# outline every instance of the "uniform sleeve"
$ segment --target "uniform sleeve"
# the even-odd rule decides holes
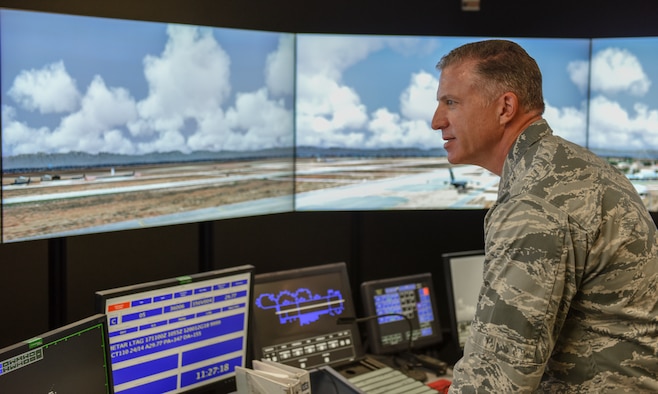
[[[570,223],[567,215],[541,200],[530,196],[492,208],[485,219],[485,240],[486,256],[483,287],[480,291],[478,304],[469,338],[466,343],[463,358],[455,365],[450,393],[466,393],[481,392],[485,393],[532,392],[537,388],[576,289],[576,275],[574,261],[579,258],[575,243],[582,241]]]

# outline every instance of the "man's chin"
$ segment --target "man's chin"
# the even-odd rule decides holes
[[[449,152],[447,157],[449,164],[461,164],[461,163],[456,155],[451,155]]]

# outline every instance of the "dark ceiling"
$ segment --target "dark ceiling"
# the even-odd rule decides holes
[[[606,0],[588,1],[481,0],[480,11],[462,11],[461,0],[406,0],[402,1],[342,0],[325,1],[309,0],[126,0],[101,1],[76,0],[0,0],[0,7],[15,8],[86,15],[228,27],[294,32],[430,35],[523,37],[605,37],[658,36],[658,0],[627,0],[623,2]]]

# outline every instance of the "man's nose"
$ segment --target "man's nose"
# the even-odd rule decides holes
[[[438,130],[442,129],[447,126],[447,119],[444,114],[443,108],[439,105],[438,105],[435,111],[432,119],[431,126],[433,130]]]

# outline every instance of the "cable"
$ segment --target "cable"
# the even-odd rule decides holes
[[[413,354],[413,327],[412,320],[404,314],[396,313],[385,313],[387,314],[373,315],[359,318],[353,317],[339,317],[336,322],[338,324],[351,324],[364,322],[387,316],[398,316],[403,318],[407,321],[409,328],[409,333],[408,348],[407,352],[399,355],[409,363],[419,364],[439,375],[445,373],[447,367],[447,363],[429,356]],[[393,362],[399,367],[403,367],[397,361],[396,357],[393,355]]]

